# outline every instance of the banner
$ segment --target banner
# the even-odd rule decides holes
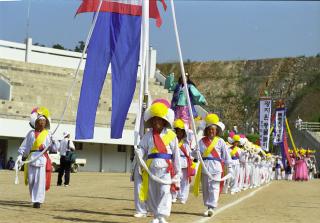
[[[284,127],[285,115],[285,108],[278,108],[277,110],[276,108],[275,120],[274,133],[275,133],[274,137],[274,141],[273,141],[275,145],[276,145],[283,142]]]
[[[270,133],[271,113],[271,107],[272,103],[271,99],[260,99],[259,108],[259,126],[260,144],[261,148],[266,151],[269,151],[269,145]]]
[[[282,142],[281,147],[282,161],[285,168],[287,165],[287,164],[291,167],[293,166],[290,156],[289,152],[289,148],[287,140],[286,132],[284,130],[283,140],[283,144]],[[287,163],[286,161],[287,159]]]

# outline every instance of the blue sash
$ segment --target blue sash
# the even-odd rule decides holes
[[[148,155],[148,159],[156,159],[154,158],[166,159],[166,160],[168,159],[172,159],[172,154],[160,153],[153,153]]]
[[[204,157],[203,160],[213,160],[221,162],[221,159],[220,158],[210,157]]]

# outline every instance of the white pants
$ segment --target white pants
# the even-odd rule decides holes
[[[251,165],[247,164],[245,166],[245,177],[244,184],[244,188],[247,188],[245,189],[249,188],[250,184],[251,176],[250,178],[251,172]]]
[[[147,213],[147,209],[146,204],[145,202],[141,202],[139,198],[139,193],[141,188],[142,182],[142,177],[139,173],[139,169],[137,164],[136,167],[134,169],[134,201],[136,212],[139,213],[145,214]]]
[[[210,208],[216,208],[218,204],[219,197],[220,191],[220,182],[214,181],[209,178],[206,174],[202,173],[202,185],[203,199],[204,205]]]
[[[29,190],[32,202],[35,203],[35,202],[44,203],[45,197],[46,177],[46,170],[45,166],[37,167],[33,166],[29,164],[28,169],[28,178]]]
[[[281,180],[282,178],[281,168],[275,168],[275,179],[277,180]]]
[[[180,190],[176,192],[174,192],[173,191],[172,196],[175,200],[176,198],[185,203],[187,201],[189,193],[190,185],[188,178],[188,175],[187,168],[182,168],[182,175],[180,183]]]
[[[163,217],[167,217],[170,216],[172,203],[172,196],[170,190],[170,185],[168,185],[160,184],[154,181],[149,177],[148,198],[147,202],[148,206],[153,213],[155,218]],[[168,181],[171,179],[170,173],[167,172],[167,168],[162,168],[158,169],[154,168],[151,168],[151,172],[156,176],[163,180]]]
[[[239,179],[239,183],[238,187],[240,191],[241,190],[244,188],[245,174],[245,164],[240,164],[240,174]]]
[[[237,192],[239,190],[239,186],[240,170],[240,164],[234,164],[236,165],[232,165],[233,170],[234,174],[234,177],[231,182],[231,192]]]

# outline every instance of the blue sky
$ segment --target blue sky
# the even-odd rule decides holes
[[[320,53],[320,2],[292,2],[284,1],[280,2],[266,1],[183,1],[175,0],[176,13],[180,35],[183,57],[195,61],[222,60],[254,59],[296,56],[310,56]],[[80,3],[80,0],[31,0],[29,32],[34,41],[49,46],[59,43],[67,48],[73,49],[79,40],[85,40],[92,18],[92,14],[84,14],[74,17],[75,12]],[[23,42],[26,36],[26,24],[28,0],[24,0],[20,2],[0,2],[0,39],[18,42]],[[174,61],[178,60],[175,38],[173,30],[171,11],[169,7],[167,12],[162,14],[164,22],[161,28],[156,28],[153,21],[151,21],[150,36],[151,45],[158,50],[158,62]]]

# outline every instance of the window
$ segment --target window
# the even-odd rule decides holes
[[[126,152],[126,145],[118,145],[118,149],[117,147],[118,152]]]
[[[81,142],[74,142],[75,148],[75,150],[83,150],[83,143]]]
[[[0,99],[7,100],[11,100],[11,86],[8,80],[4,79],[6,78],[2,76],[0,76]]]

